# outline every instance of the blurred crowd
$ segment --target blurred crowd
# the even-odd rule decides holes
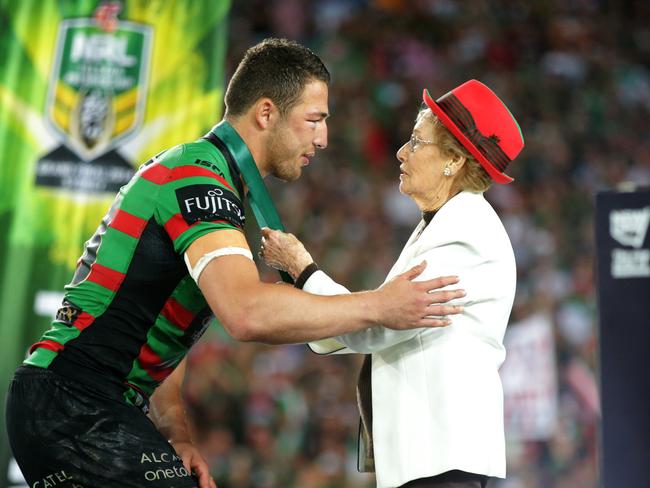
[[[299,40],[320,54],[333,75],[330,94],[329,145],[305,170],[300,183],[268,183],[286,227],[301,238],[322,269],[353,290],[376,288],[382,281],[420,217],[416,207],[397,191],[399,170],[394,152],[408,139],[425,86],[436,98],[471,77],[483,81],[501,96],[520,123],[527,146],[508,172],[517,180],[508,186],[495,186],[485,194],[500,215],[512,240],[518,267],[518,289],[510,327],[537,313],[549,317],[553,326],[558,387],[556,426],[546,439],[526,440],[508,438],[508,479],[493,484],[497,488],[590,488],[598,485],[598,403],[594,396],[596,328],[593,219],[595,193],[629,181],[641,186],[650,185],[650,136],[645,121],[650,111],[650,4],[642,1],[572,0],[374,0],[237,0],[232,6],[227,74],[232,72],[246,48],[269,35]],[[300,345],[277,347],[237,343],[216,327],[192,351],[186,396],[195,434],[220,488],[363,488],[373,486],[373,476],[356,472],[358,420],[354,383],[362,360],[358,356],[320,357]],[[265,280],[276,281],[275,272],[259,264]],[[260,243],[252,227],[250,245],[256,251]]]

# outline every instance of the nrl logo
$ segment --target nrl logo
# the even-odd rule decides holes
[[[621,244],[635,248],[639,248],[643,245],[650,221],[650,207],[646,207],[641,209],[633,209],[613,210],[610,214],[610,235]]]
[[[138,130],[142,122],[145,100],[152,35],[151,28],[142,24],[116,19],[121,7],[119,2],[108,2],[99,6],[93,18],[70,19],[61,21],[57,38],[55,58],[51,74],[46,113],[49,121],[66,146],[84,160],[89,161],[105,153]]]

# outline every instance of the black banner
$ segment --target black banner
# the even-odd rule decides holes
[[[650,460],[650,239],[648,232],[650,221],[650,190],[624,193],[606,192],[598,194],[596,200],[596,232],[599,323],[600,360],[599,365],[603,417],[600,442],[601,446],[602,483],[605,488],[641,488],[649,486],[648,468]]]

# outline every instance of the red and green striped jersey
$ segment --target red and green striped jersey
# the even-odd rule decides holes
[[[142,395],[148,396],[174,369],[205,330],[211,319],[210,311],[197,285],[189,275],[182,255],[194,239],[220,229],[242,229],[245,221],[241,179],[231,156],[248,150],[241,139],[231,137],[224,142],[224,154],[208,140],[202,139],[167,150],[143,165],[127,185],[123,187],[95,233],[86,243],[71,283],[67,285],[64,302],[50,328],[32,348],[26,364],[51,369],[64,375],[97,384],[107,381],[123,388],[128,402]]]

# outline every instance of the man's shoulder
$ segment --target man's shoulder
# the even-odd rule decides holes
[[[185,166],[194,167],[207,170],[223,178],[231,179],[231,173],[225,157],[208,141],[200,138],[199,140],[175,146],[166,151],[158,158],[161,163],[171,169]]]

